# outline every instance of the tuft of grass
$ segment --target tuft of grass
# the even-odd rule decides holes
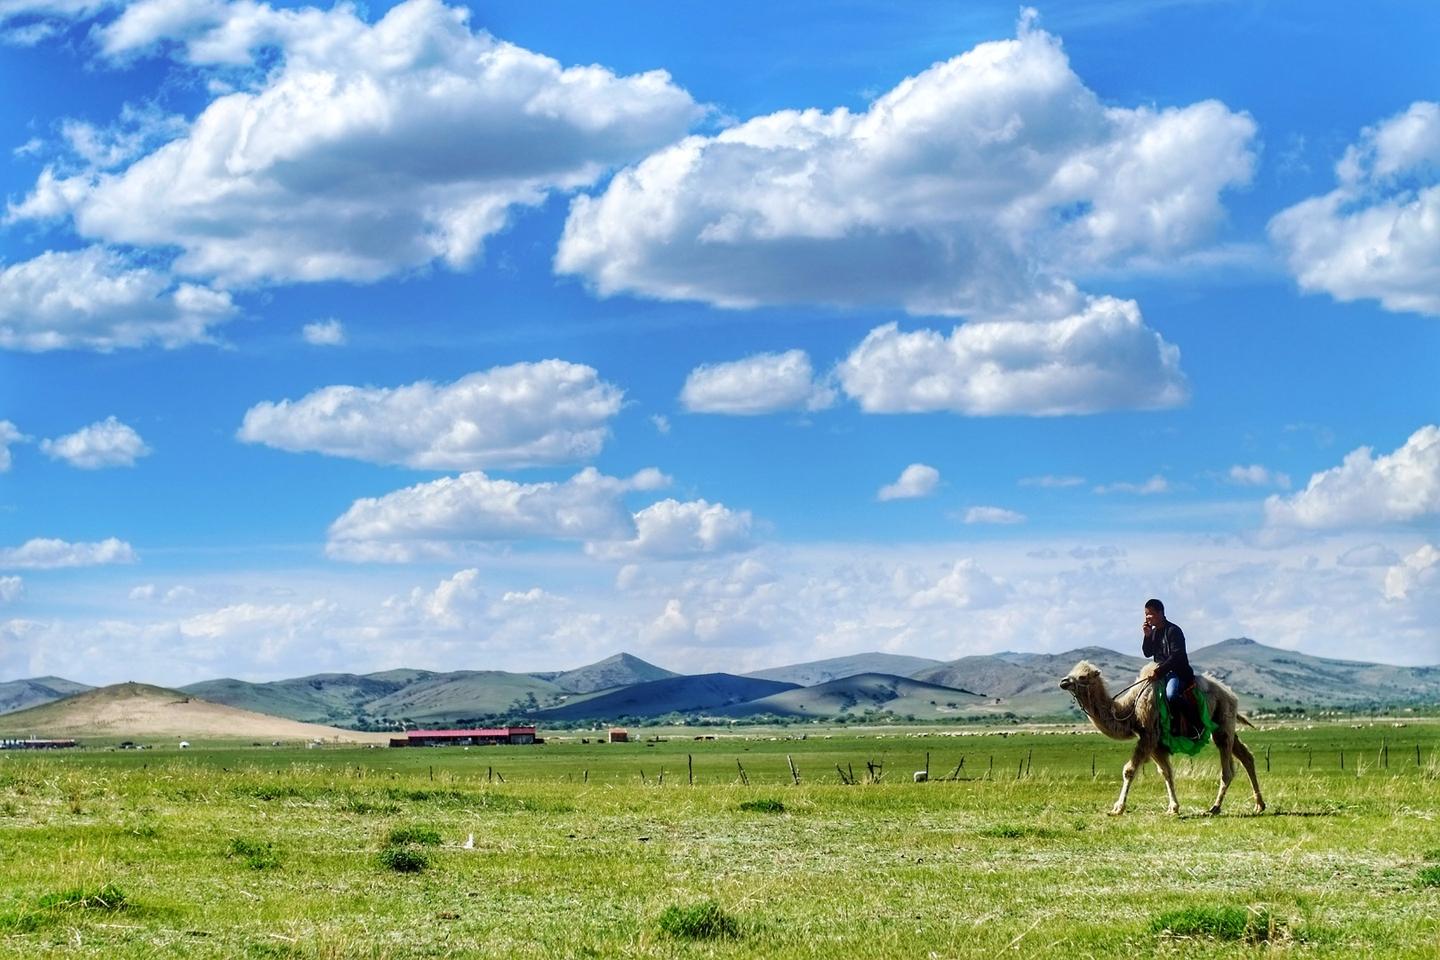
[[[762,798],[740,802],[738,810],[749,812],[770,813],[778,814],[786,812],[786,808],[780,800],[772,798]]]
[[[409,845],[438,846],[441,842],[441,834],[433,828],[415,825],[410,825],[393,828],[388,835],[388,844],[397,847]]]
[[[1428,862],[1440,862],[1440,848],[1434,848],[1425,852],[1422,858]]]
[[[278,869],[281,865],[271,843],[261,843],[244,838],[233,838],[230,843],[227,855],[232,858],[242,858],[248,868],[255,870],[263,870]]]
[[[96,890],[77,888],[66,891],[47,894],[39,898],[37,906],[43,909],[78,909],[116,911],[126,909],[127,897],[123,889],[113,883],[107,883]]]
[[[1058,832],[1047,828],[1009,824],[1001,824],[978,831],[978,836],[1000,839],[1044,839],[1056,837]]]
[[[1202,937],[1219,940],[1259,943],[1274,940],[1282,931],[1284,925],[1263,908],[1226,907],[1190,907],[1157,915],[1150,923],[1151,932],[1180,937]]]
[[[1418,885],[1424,887],[1440,887],[1440,866],[1431,866],[1422,869],[1419,873],[1417,880]]]
[[[418,873],[426,869],[430,863],[428,856],[422,851],[406,847],[387,847],[378,854],[377,860],[382,868],[399,873]]]
[[[657,923],[661,932],[674,938],[697,940],[732,939],[740,937],[740,924],[711,899],[699,903],[688,905],[671,905],[660,914]]]

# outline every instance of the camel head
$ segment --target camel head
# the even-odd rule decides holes
[[[1077,696],[1100,678],[1100,672],[1095,666],[1087,661],[1082,660],[1072,669],[1068,675],[1059,681],[1059,687]]]

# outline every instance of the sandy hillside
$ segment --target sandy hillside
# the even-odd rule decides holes
[[[363,743],[388,741],[388,734],[365,733],[284,719],[213,703],[176,691],[138,683],[124,683],[92,690],[45,705],[0,716],[0,736],[50,738],[88,738],[101,737],[134,738],[164,736],[188,739],[214,739],[245,738],[259,740],[321,740]]]

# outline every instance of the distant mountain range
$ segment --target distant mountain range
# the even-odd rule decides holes
[[[445,672],[403,669],[363,675],[332,673],[260,683],[225,678],[188,685],[179,692],[204,701],[295,721],[358,729],[526,719],[538,723],[640,721],[673,715],[739,719],[760,717],[825,718],[879,711],[924,720],[970,716],[1073,717],[1079,714],[1057,682],[1081,658],[1096,664],[1117,688],[1136,676],[1145,660],[1104,648],[1086,647],[1059,654],[1009,653],[966,657],[947,662],[877,652],[778,667],[741,676],[727,674],[679,675],[624,653],[571,671],[543,673],[468,670]],[[1240,696],[1246,709],[1440,705],[1440,667],[1403,667],[1323,658],[1272,648],[1241,637],[1196,650],[1190,656],[1197,670],[1225,680]],[[8,714],[82,693],[92,688],[54,676],[0,683],[0,714]]]

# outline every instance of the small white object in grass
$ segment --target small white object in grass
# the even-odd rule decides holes
[[[913,779],[915,783],[919,783],[928,781],[928,771],[921,770],[914,772]]]
[[[474,849],[474,839],[473,832],[467,836],[467,839],[462,846],[463,849]]]

